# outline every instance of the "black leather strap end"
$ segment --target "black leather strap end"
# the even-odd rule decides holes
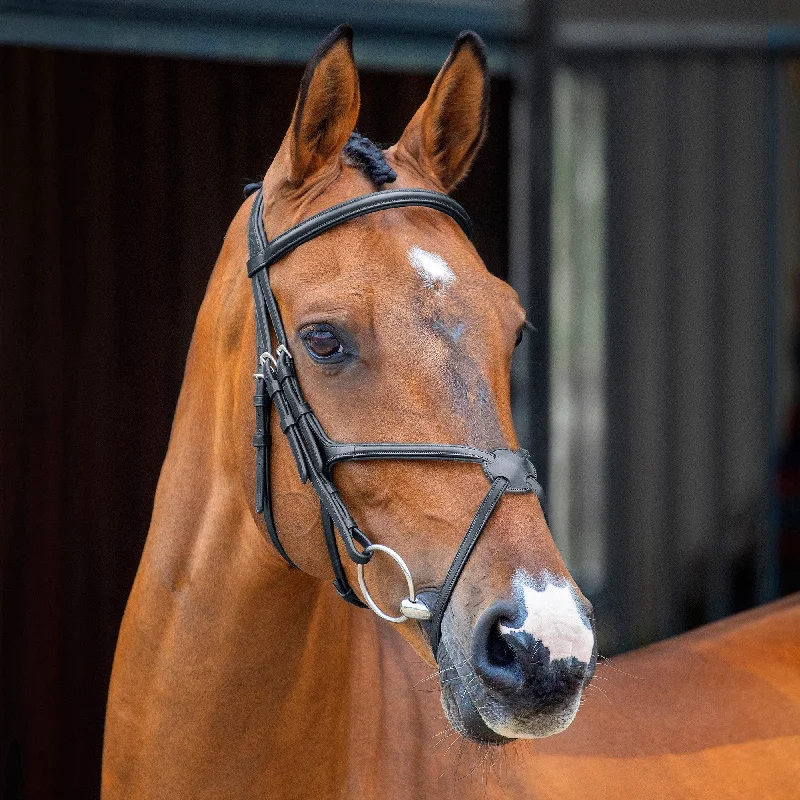
[[[298,565],[290,558],[279,539],[275,528],[274,519],[272,515],[271,504],[268,503],[264,515],[264,519],[271,542],[281,557],[293,568],[299,569]]]
[[[347,602],[362,609],[368,609],[367,605],[361,601],[354,591],[349,585],[345,588],[335,579],[332,583],[338,595]]]
[[[264,436],[258,436],[262,441],[262,444],[256,444],[257,449],[256,454],[256,488],[255,509],[257,513],[263,514],[265,505],[264,478],[266,467],[265,449]],[[257,436],[254,437],[254,445]]]

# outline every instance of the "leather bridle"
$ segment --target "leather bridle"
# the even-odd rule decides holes
[[[341,203],[307,219],[268,241],[263,222],[264,201],[262,188],[255,184],[256,194],[249,219],[247,271],[252,283],[255,308],[258,367],[255,377],[256,432],[252,440],[257,450],[256,491],[256,512],[263,513],[269,537],[280,555],[296,568],[277,536],[271,503],[269,458],[270,448],[269,413],[273,404],[295,460],[301,482],[310,482],[319,498],[323,533],[334,575],[334,588],[343,599],[360,607],[366,607],[351,588],[344,571],[336,539],[337,531],[348,557],[357,565],[360,586],[369,607],[378,615],[395,623],[414,618],[425,622],[433,654],[437,655],[443,616],[457,582],[478,539],[504,493],[541,493],[535,469],[525,450],[496,449],[490,452],[463,445],[413,443],[342,443],[331,440],[302,395],[283,322],[269,282],[268,267],[294,249],[330,229],[362,215],[388,209],[415,206],[431,207],[453,218],[469,238],[472,224],[462,206],[443,193],[420,189],[382,190]],[[359,528],[338,493],[333,481],[333,466],[347,460],[377,460],[381,459],[462,461],[480,464],[491,485],[469,526],[438,592],[431,592],[427,603],[416,596],[411,573],[400,555],[384,545],[374,544]],[[409,596],[402,601],[400,616],[388,616],[373,601],[366,587],[363,568],[377,550],[389,554],[400,566],[408,584]],[[273,352],[270,328],[276,345]]]

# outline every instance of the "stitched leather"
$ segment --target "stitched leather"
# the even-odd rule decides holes
[[[497,504],[507,489],[508,481],[506,477],[497,477],[493,481],[489,491],[482,502],[471,523],[461,543],[438,593],[431,617],[429,638],[434,657],[437,657],[438,650],[441,634],[441,626],[444,613],[448,605],[456,584],[477,542]]]
[[[535,467],[530,460],[528,452],[522,448],[516,451],[508,449],[497,449],[490,453],[491,458],[483,461],[483,470],[491,482],[498,477],[504,477],[509,481],[506,491],[514,493],[524,493],[532,491],[538,495],[542,491],[536,479],[537,475]]]
[[[415,460],[453,460],[485,464],[488,454],[476,448],[460,445],[398,443],[375,443],[341,444],[329,440],[323,443],[323,449],[329,467],[344,460],[373,460],[392,459]]]
[[[369,607],[358,598],[348,581],[342,565],[338,549],[332,520],[325,510],[324,505],[321,504],[321,517],[324,537],[334,574],[333,584],[336,591],[345,601],[362,608]]]
[[[299,246],[333,227],[361,216],[381,210],[412,206],[423,206],[436,209],[452,217],[459,225],[467,236],[471,239],[472,225],[468,215],[460,205],[444,194],[418,189],[396,189],[379,191],[337,204],[306,219],[279,235],[256,253],[248,259],[248,277],[252,276],[278,260]],[[261,207],[258,224],[263,231],[263,193],[259,192],[257,199]],[[268,241],[264,232],[263,241]]]
[[[456,584],[480,536],[504,492],[541,492],[528,452],[503,449],[487,452],[470,446],[432,443],[340,443],[330,439],[302,395],[280,313],[270,285],[266,267],[304,243],[339,224],[379,210],[409,206],[431,207],[451,216],[469,237],[472,227],[466,212],[452,199],[440,193],[416,189],[380,191],[333,206],[305,220],[269,242],[263,226],[263,192],[259,190],[252,207],[248,227],[248,274],[251,278],[255,308],[256,334],[259,362],[256,374],[256,431],[252,441],[257,450],[256,511],[262,512],[271,541],[285,561],[296,567],[281,544],[275,528],[271,505],[269,464],[270,446],[269,413],[274,405],[282,432],[286,437],[295,460],[300,480],[311,484],[319,499],[323,533],[334,576],[333,585],[343,600],[366,608],[347,581],[336,539],[337,532],[349,558],[356,563],[366,564],[372,555],[361,551],[372,543],[360,529],[342,501],[332,479],[333,466],[346,460],[400,459],[405,460],[447,460],[480,463],[491,484],[464,537],[432,606],[432,620],[424,624],[435,656],[439,646],[442,620]],[[272,350],[273,335],[277,347]]]

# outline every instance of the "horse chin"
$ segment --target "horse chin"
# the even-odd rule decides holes
[[[459,655],[460,650],[449,637],[443,636],[438,651],[442,706],[446,716],[453,729],[466,739],[484,745],[502,745],[517,739],[545,738],[565,730],[575,718],[580,704],[581,691],[568,704],[526,712],[518,709],[512,714],[482,686],[465,657]]]
[[[487,725],[466,689],[457,664],[451,656],[443,638],[438,648],[442,707],[449,722],[455,731],[468,740],[481,744],[502,745],[514,739],[498,733]]]

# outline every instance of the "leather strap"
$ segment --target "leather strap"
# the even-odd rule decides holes
[[[323,445],[326,461],[331,466],[346,460],[381,460],[392,459],[415,460],[452,460],[485,464],[487,460],[487,453],[476,448],[462,445],[397,443],[368,443],[348,444],[338,443],[327,440]]]
[[[339,553],[332,519],[321,503],[321,518],[324,538],[334,574],[333,586],[342,599],[360,608],[368,608],[368,606],[360,600],[350,585],[341,562],[341,558]]]
[[[468,215],[460,205],[445,194],[421,189],[396,189],[375,192],[337,204],[304,220],[276,237],[269,244],[263,226],[263,193],[259,193],[257,200],[261,207],[254,233],[265,246],[251,251],[247,264],[249,277],[264,269],[307,241],[334,227],[361,216],[382,210],[412,206],[422,206],[436,209],[452,217],[470,239],[472,234],[472,225]]]
[[[439,643],[441,635],[441,626],[444,613],[448,605],[456,584],[471,554],[480,535],[483,531],[494,509],[508,487],[508,480],[503,477],[497,477],[493,481],[489,491],[482,502],[471,523],[460,545],[436,598],[431,617],[429,638],[434,657],[437,657]]]
[[[259,356],[264,352],[269,350],[269,325],[271,325],[276,337],[277,345],[287,346],[288,342],[282,320],[265,270],[257,270],[250,276],[249,265],[252,261],[264,261],[268,243],[263,225],[263,213],[264,209],[263,192],[259,191],[252,205],[248,228],[248,274],[251,278],[254,296],[257,300],[256,305],[256,324],[261,327],[261,333],[267,347],[259,350]]]

